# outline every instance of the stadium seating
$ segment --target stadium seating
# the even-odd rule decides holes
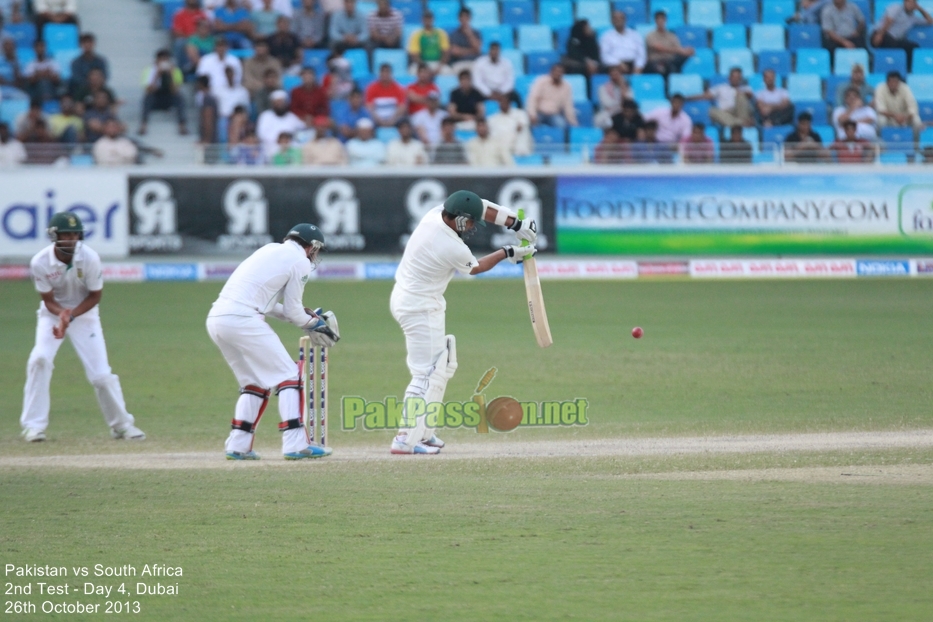
[[[587,86],[585,77],[581,75],[567,75],[563,78],[570,84],[573,95],[573,102],[588,102]]]
[[[587,19],[592,27],[598,31],[611,27],[609,5],[606,0],[579,0],[576,5],[576,19]]]
[[[761,144],[782,144],[788,135],[794,131],[794,127],[790,125],[763,127],[761,138]]]
[[[757,22],[758,18],[758,3],[754,0],[730,0],[724,3],[725,24],[736,24],[745,26],[749,26]]]
[[[449,101],[450,92],[459,87],[457,76],[451,75],[442,75],[444,74],[435,76],[435,84],[438,88],[441,94],[441,102],[446,106]]]
[[[322,78],[327,70],[327,59],[330,54],[329,50],[324,50],[306,49],[304,53],[302,66],[306,67],[310,67],[314,69],[319,77],[319,79]]]
[[[892,4],[900,4],[903,0],[875,0],[874,5],[875,10],[873,22],[878,23],[882,21],[882,16],[887,7]],[[868,19],[868,15],[866,15],[866,20]]]
[[[913,129],[909,127],[885,127],[881,129],[880,139],[885,145],[885,151],[903,151],[909,148],[912,150],[914,140]]]
[[[683,3],[679,0],[651,0],[650,5],[650,16],[659,11],[664,11],[667,15],[667,24],[668,28],[674,28],[684,24]]]
[[[788,28],[788,49],[795,51],[804,48],[821,48],[821,31],[819,25],[805,24],[791,24]]]
[[[709,111],[712,104],[708,101],[694,101],[684,103],[684,110],[694,123],[702,122],[708,126],[711,122]]]
[[[824,77],[828,77],[831,73],[829,52],[825,49],[809,48],[799,48],[796,53],[796,73],[802,73],[815,74]]]
[[[47,45],[47,49],[50,54],[61,50],[76,49],[79,47],[78,42],[78,27],[72,24],[64,24],[48,23],[43,30],[43,38]]]
[[[933,127],[929,127],[924,129],[921,133],[919,137],[918,143],[918,147],[922,150],[928,148],[933,147]]]
[[[542,0],[538,7],[539,15],[539,24],[549,28],[554,28],[566,26],[571,26],[573,23],[573,11],[572,4],[567,0]],[[520,48],[529,51],[522,43]],[[521,38],[521,29],[526,26],[520,26],[519,34]]]
[[[494,0],[466,0],[465,5],[471,12],[471,23],[474,28],[478,29],[500,25],[499,14],[499,4]]]
[[[704,48],[709,47],[709,38],[707,29],[699,26],[690,26],[684,25],[671,30],[679,37],[681,45],[697,48]]]
[[[570,127],[569,140],[571,147],[575,146],[584,145],[594,146],[602,140],[603,133],[601,129],[590,127]]]
[[[814,101],[823,99],[822,90],[822,85],[820,76],[815,74],[805,74],[793,73],[788,76],[787,87],[790,99],[794,102],[801,101]]]
[[[63,80],[69,80],[71,77],[71,65],[73,60],[81,54],[80,48],[72,48],[74,49],[59,50],[54,52],[53,56],[60,70],[60,75]]]
[[[915,27],[909,32],[908,37],[909,40],[918,44],[922,48],[933,48],[933,26],[926,26],[924,27]]]
[[[394,76],[397,78],[407,73],[408,67],[407,51],[400,49],[386,49],[380,48],[373,51],[373,65],[377,70],[384,64],[388,64],[392,66]]]
[[[37,35],[35,26],[31,23],[15,23],[11,24],[6,24],[3,28],[3,32],[4,36],[13,39],[16,48],[24,48],[31,47],[36,39]]]
[[[626,14],[627,20],[627,25],[634,27],[640,24],[648,23],[652,21],[647,14],[644,0],[618,0],[612,4],[613,10],[619,10]]]
[[[560,54],[552,49],[548,51],[542,51],[530,52],[526,55],[527,71],[528,75],[537,75],[544,74],[549,72],[553,64],[559,62],[560,58]]]
[[[795,114],[799,114],[803,112],[808,112],[812,115],[814,124],[828,124],[829,120],[826,102],[821,100],[807,101],[800,101],[794,100]]]
[[[565,26],[566,27],[555,28],[554,32],[556,43],[556,50],[563,53],[567,50],[567,46],[570,36],[571,27]]]
[[[918,49],[913,50],[912,57],[912,72],[918,74],[933,74],[933,49]]]
[[[427,7],[433,12],[434,16],[435,25],[439,28],[446,30],[454,29],[458,27],[459,23],[458,15],[460,10],[460,3],[456,0],[429,0]],[[360,14],[367,15],[361,9]]]
[[[573,103],[577,117],[578,124],[583,127],[593,127],[594,109],[594,105],[589,101],[577,101]]]
[[[562,128],[558,128],[542,125],[532,126],[532,134],[536,147],[536,151],[543,154],[550,154],[563,152],[565,150],[566,136],[566,131]]]
[[[481,32],[484,53],[488,51],[490,43],[494,42],[498,42],[502,49],[514,49],[514,30],[512,26],[504,23],[503,25],[489,26],[477,29]]]
[[[421,2],[414,0],[397,0],[392,5],[402,13],[405,24],[413,24],[420,25],[422,22],[423,7]]]
[[[872,71],[878,73],[886,73],[892,71],[898,71],[902,75],[906,75],[907,71],[907,55],[904,50],[896,49],[876,49],[873,54],[872,63]]]
[[[352,71],[353,78],[360,78],[371,74],[372,72],[370,68],[368,55],[365,49],[347,49],[343,56],[351,63]]]
[[[796,11],[794,0],[763,0],[761,11],[761,23],[766,24],[778,24],[783,26],[787,21],[787,19],[793,16]]]
[[[503,58],[506,58],[510,60],[513,66],[516,76],[520,76],[525,74],[525,56],[521,50],[513,49],[503,49],[501,54]]]
[[[518,42],[519,48],[526,53],[540,51],[550,51],[554,50],[554,46],[552,32],[550,27],[544,24],[530,25],[525,24],[518,27]]]
[[[752,51],[757,54],[765,50],[785,50],[785,31],[783,26],[772,24],[753,24],[750,29],[751,33],[749,46]]]
[[[704,93],[703,79],[699,75],[693,74],[673,74],[668,77],[668,89],[669,95],[679,93],[687,97]]]
[[[693,73],[699,75],[704,79],[708,79],[716,74],[714,52],[710,49],[698,49],[693,56],[688,59],[682,67],[682,73]]]
[[[513,26],[517,26],[523,24],[531,24],[535,23],[535,8],[534,3],[530,0],[505,0],[501,6],[501,14],[502,23]]]
[[[665,86],[663,77],[659,75],[647,74],[641,75],[632,75],[628,78],[636,101],[656,99],[665,99]]]
[[[915,97],[919,101],[933,101],[933,74],[911,74],[907,76],[907,83]]]
[[[719,0],[688,0],[687,5],[687,23],[691,25],[702,26],[710,28],[716,27],[723,24],[722,15],[722,6]]]
[[[921,120],[926,124],[933,124],[933,101],[918,101],[918,107]]]
[[[783,77],[791,73],[791,52],[784,50],[778,50],[776,51],[764,51],[758,55],[758,64],[759,72],[763,72],[768,69],[773,70],[778,76]]]
[[[716,52],[725,49],[745,48],[747,45],[747,34],[744,26],[733,24],[728,24],[712,29],[712,47]]]
[[[834,62],[833,73],[836,75],[850,75],[853,64],[859,64],[867,70],[869,66],[869,59],[867,50],[858,48],[850,49],[839,48],[834,53]]]
[[[754,72],[754,62],[752,52],[746,48],[738,48],[734,49],[725,49],[720,51],[718,61],[718,72],[722,75],[728,75],[732,68],[737,67],[741,69],[744,75],[748,76]]]

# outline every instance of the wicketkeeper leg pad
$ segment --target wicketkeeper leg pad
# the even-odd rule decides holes
[[[226,451],[246,452],[251,451],[255,432],[268,403],[271,391],[255,385],[248,385],[240,389],[240,395],[235,408],[235,416],[231,423],[231,432],[226,443]]]
[[[302,403],[301,405],[302,387],[301,381],[296,379],[282,382],[276,388],[280,418],[279,429],[282,433],[283,453],[289,453],[303,450],[310,444],[304,425]]]

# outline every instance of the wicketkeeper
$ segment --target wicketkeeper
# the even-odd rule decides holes
[[[457,367],[455,336],[446,334],[444,293],[450,281],[456,273],[475,275],[488,271],[505,259],[517,264],[526,256],[534,254],[537,235],[536,223],[531,219],[521,220],[508,209],[484,200],[473,192],[460,190],[450,195],[443,205],[430,210],[415,229],[406,247],[396,275],[396,282],[391,296],[390,311],[404,332],[407,350],[407,362],[412,378],[404,398],[422,398],[425,404],[443,401],[447,383],[453,376]],[[426,415],[417,416],[405,410],[403,424],[391,445],[391,454],[437,454],[444,444],[426,424]],[[516,232],[520,240],[528,240],[529,246],[508,245],[477,260],[462,239],[479,223],[484,227],[486,222],[506,227]]]
[[[30,262],[31,275],[42,300],[37,315],[36,341],[28,360],[21,423],[25,440],[32,442],[45,441],[50,409],[50,386],[55,357],[66,333],[84,367],[88,381],[92,384],[101,410],[113,438],[143,440],[146,435],[135,424],[134,417],[127,411],[119,378],[111,372],[99,312],[103,284],[101,263],[98,253],[83,243],[84,229],[81,220],[73,212],[57,213],[51,218],[48,233],[53,243],[36,254]]]
[[[227,281],[208,316],[207,330],[236,376],[240,389],[230,434],[226,442],[226,458],[232,460],[256,460],[260,458],[252,449],[255,432],[272,392],[277,395],[284,457],[289,460],[325,457],[332,453],[332,449],[311,444],[303,423],[304,407],[301,402],[302,388],[297,365],[276,334],[265,320],[266,315],[289,322],[307,331],[314,346],[331,347],[340,339],[336,316],[330,311],[318,314],[303,306],[304,287],[325,246],[323,233],[313,224],[297,224],[289,231],[282,242],[265,245],[240,264]]]

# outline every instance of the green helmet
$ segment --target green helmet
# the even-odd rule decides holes
[[[450,195],[443,204],[443,211],[449,215],[456,217],[466,217],[479,224],[486,226],[483,217],[484,208],[482,200],[478,195],[470,191],[463,190],[459,190]]]
[[[325,244],[324,235],[318,227],[312,224],[306,223],[300,223],[292,227],[285,237],[285,239],[293,239],[301,242],[306,245],[312,246],[318,249],[324,248]]]
[[[84,230],[83,225],[79,217],[75,214],[71,212],[61,212],[53,215],[51,219],[47,230],[49,237],[53,242],[58,242],[58,233],[79,233],[79,239],[83,240],[84,236]]]

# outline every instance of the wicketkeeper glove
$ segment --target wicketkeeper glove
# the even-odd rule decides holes
[[[536,222],[532,219],[528,218],[521,220],[516,218],[512,225],[508,228],[516,232],[519,239],[522,240],[527,240],[530,244],[534,244],[536,242],[537,232]]]
[[[339,329],[336,317],[332,311],[323,312],[320,308],[308,312],[314,316],[312,320],[304,328],[311,340],[312,346],[323,347],[333,347],[340,338]]]
[[[516,264],[521,262],[528,256],[533,256],[536,254],[537,250],[534,245],[521,246],[517,245],[510,245],[508,246],[503,246],[502,249],[505,253],[507,258],[511,263]]]

